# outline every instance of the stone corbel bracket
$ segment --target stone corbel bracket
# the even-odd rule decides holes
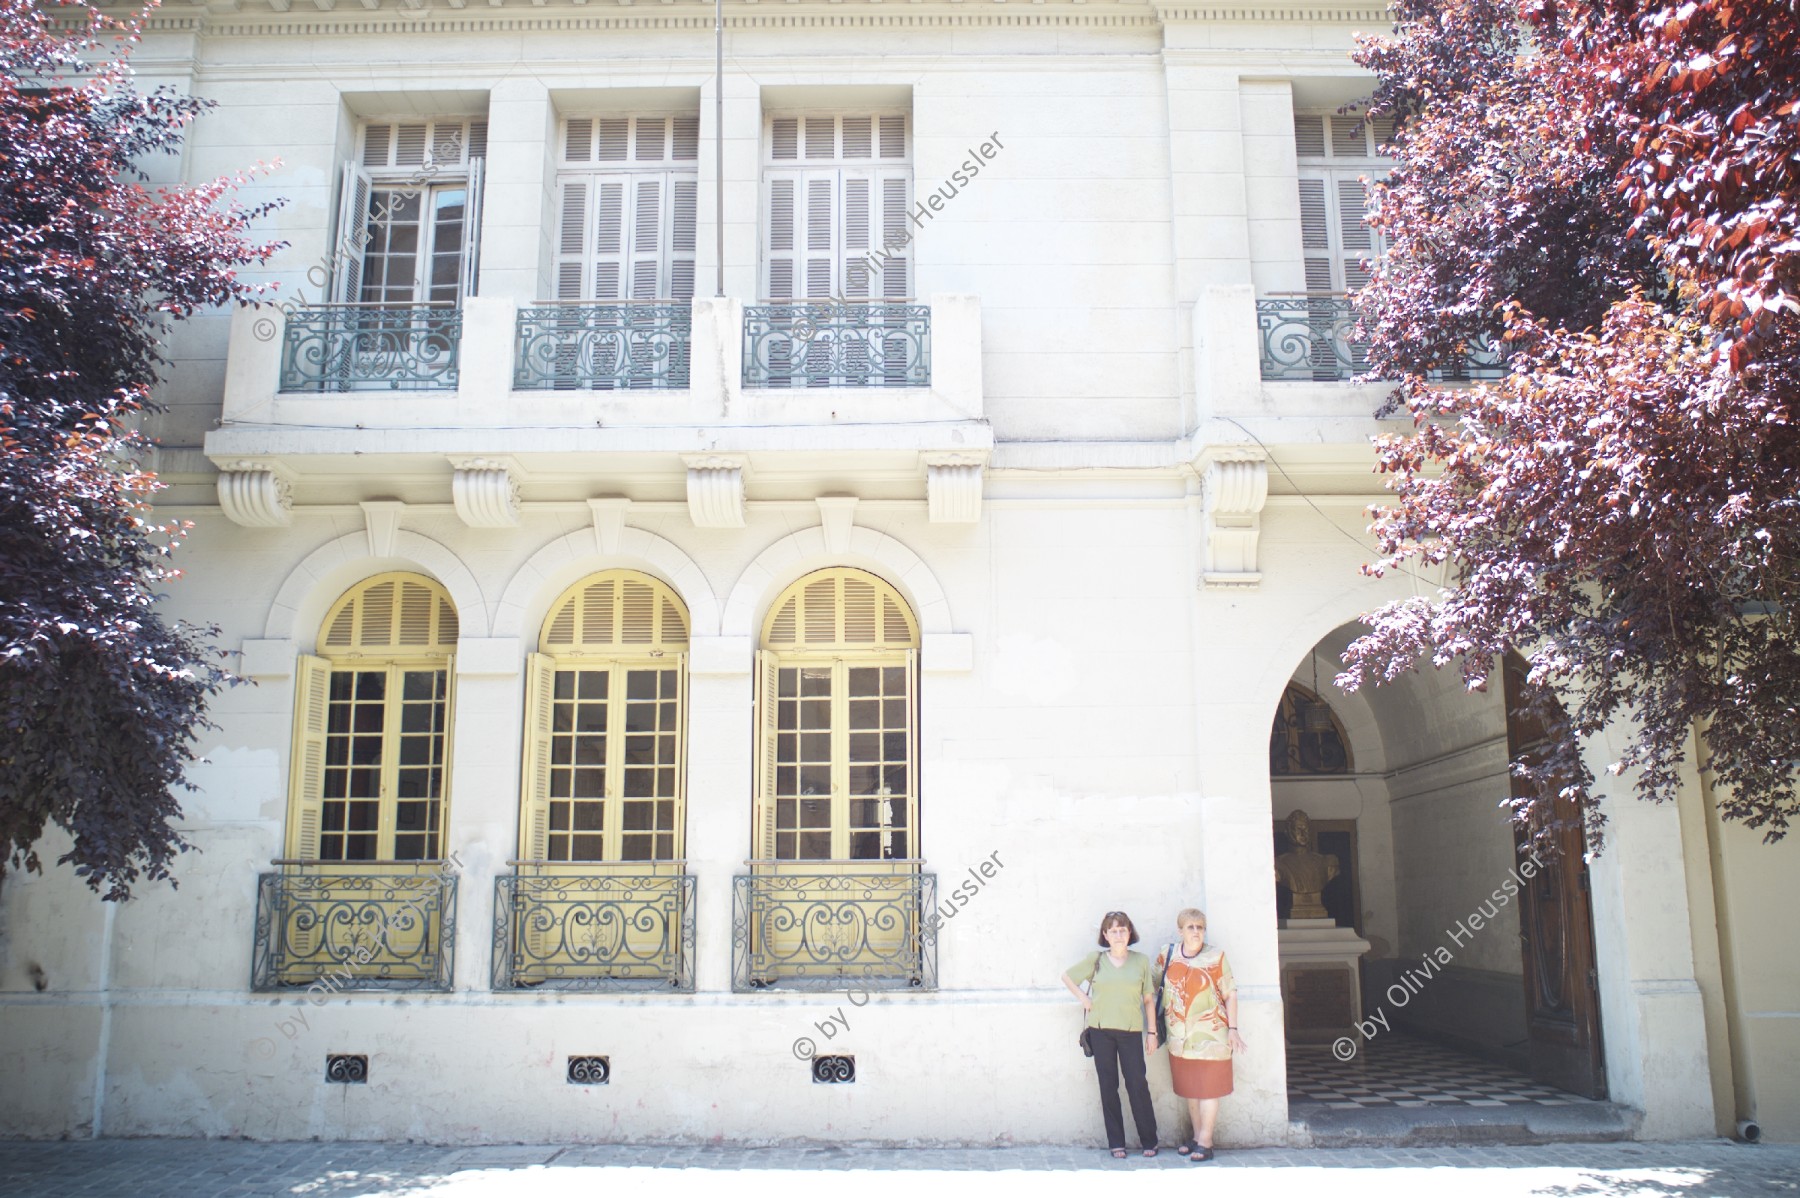
[[[927,475],[927,494],[929,518],[932,523],[975,524],[980,520],[986,455],[950,452],[925,454],[923,459]]]
[[[1202,584],[1208,588],[1241,588],[1258,586],[1262,577],[1258,567],[1259,520],[1268,495],[1268,461],[1259,450],[1236,448],[1205,451],[1194,463],[1203,485],[1204,536]]]
[[[682,455],[687,469],[687,493],[690,518],[695,526],[701,528],[741,528],[745,526],[745,457],[724,455]]]
[[[519,485],[508,462],[485,458],[451,459],[454,470],[452,489],[455,512],[466,525],[476,528],[494,528],[517,527],[520,517]]]
[[[258,460],[243,460],[222,464],[217,483],[218,500],[224,515],[233,522],[245,527],[286,527],[292,520],[291,487],[287,475],[272,463]]]

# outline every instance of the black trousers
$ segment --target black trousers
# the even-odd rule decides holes
[[[1110,1149],[1125,1148],[1123,1117],[1118,1090],[1119,1074],[1122,1070],[1141,1147],[1148,1149],[1157,1146],[1157,1131],[1152,1101],[1147,1081],[1143,1033],[1094,1028],[1091,1035],[1104,1122]]]

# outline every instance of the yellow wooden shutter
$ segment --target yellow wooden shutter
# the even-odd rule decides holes
[[[522,772],[519,857],[524,860],[541,860],[547,856],[551,738],[555,674],[555,659],[543,654],[530,654],[526,662],[524,744]]]
[[[757,653],[756,717],[758,729],[752,855],[754,859],[766,860],[775,857],[777,729],[779,660],[775,653],[764,650]]]
[[[439,799],[438,832],[436,850],[439,861],[451,858],[449,838],[454,751],[456,742],[455,725],[456,670],[454,655],[444,660],[445,677],[442,764],[438,794]]]
[[[295,717],[291,753],[290,797],[286,856],[310,861],[318,858],[322,811],[330,672],[329,662],[321,657],[301,656],[296,661]]]

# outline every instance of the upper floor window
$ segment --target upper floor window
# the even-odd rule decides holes
[[[903,113],[773,116],[767,119],[763,193],[763,293],[770,300],[824,297],[908,299],[912,293],[911,249],[905,238],[911,213],[913,180],[909,117]]]
[[[321,629],[317,656],[302,656],[298,662],[288,857],[313,861],[424,861],[441,859],[448,789],[448,734],[451,698],[451,657],[458,634],[458,620],[448,595],[439,584],[417,575],[394,573],[372,578],[341,597],[331,608]]]
[[[487,130],[486,120],[457,118],[425,121],[368,122],[361,128],[359,160],[345,164],[340,194],[339,235],[335,243],[334,301],[398,307],[426,303],[455,304],[474,292],[477,274],[481,197]]]
[[[855,569],[830,569],[801,578],[776,601],[765,624],[759,657],[756,857],[763,860],[879,861],[916,859],[919,850],[916,711],[917,629],[909,605],[886,581]]]
[[[1353,771],[1349,739],[1332,708],[1319,694],[1297,683],[1290,682],[1284,691],[1271,731],[1270,748],[1270,772],[1277,776],[1348,773]]]
[[[685,761],[684,688],[688,626],[686,609],[670,587],[632,571],[610,571],[589,578],[563,594],[552,607],[527,670],[526,735],[521,824],[521,859],[533,862],[640,862],[680,860],[683,852],[683,804]]]
[[[687,300],[693,297],[696,241],[699,121],[697,116],[570,117],[562,124],[558,178],[558,235],[555,265],[555,298],[569,300]]]
[[[1380,178],[1392,165],[1377,150],[1392,134],[1392,120],[1369,121],[1365,116],[1330,113],[1298,113],[1294,117],[1306,289],[1310,292],[1343,292],[1357,290],[1369,280],[1362,261],[1379,259],[1384,247],[1365,219],[1369,199],[1363,177]]]

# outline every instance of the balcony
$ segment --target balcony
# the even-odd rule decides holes
[[[321,984],[331,990],[450,990],[452,985],[456,876],[438,870],[434,863],[396,862],[342,863],[275,861],[284,870],[259,877],[251,989],[262,993]]]
[[[1367,344],[1353,338],[1357,318],[1351,297],[1341,293],[1310,292],[1257,298],[1255,302],[1262,380],[1272,381],[1344,382],[1368,372]],[[1471,346],[1465,363],[1432,373],[1435,381],[1466,381],[1500,378],[1507,372],[1501,357],[1489,344]]]
[[[781,862],[750,862],[755,873],[734,877],[732,987],[736,992],[754,992],[773,987],[803,990],[856,989],[871,990],[935,989],[937,984],[937,932],[930,915],[936,908],[936,875],[916,872],[917,862]]]
[[[281,350],[279,390],[285,393],[312,393],[453,390],[458,386],[462,312],[453,304],[430,304],[398,307],[374,304],[334,304],[293,310],[287,316]]]
[[[923,304],[883,301],[756,304],[745,309],[743,361],[745,387],[929,387],[931,379],[931,309]]]
[[[693,309],[688,302],[657,302],[593,303],[559,303],[523,308],[518,311],[513,386],[514,391],[573,390],[686,389],[689,385]]]
[[[746,305],[735,299],[705,298],[686,303],[568,304],[472,296],[458,309],[410,309],[246,307],[233,312],[221,427],[208,435],[205,452],[224,467],[278,458],[291,483],[303,485],[310,457],[360,458],[361,470],[424,470],[421,455],[449,456],[760,452],[880,452],[883,469],[898,469],[924,451],[985,453],[993,438],[984,418],[979,303],[970,296],[933,296],[928,303],[849,305]],[[588,472],[621,466],[589,459],[578,468]],[[560,457],[548,470],[577,468]]]
[[[680,863],[587,866],[538,862],[511,862],[520,872],[495,878],[492,989],[498,992],[532,990],[693,992],[694,988],[695,922],[695,877],[680,873]]]

